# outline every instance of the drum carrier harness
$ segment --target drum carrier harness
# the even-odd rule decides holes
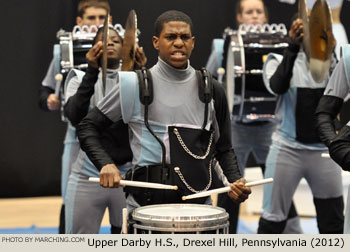
[[[149,70],[143,67],[141,70],[136,70],[139,82],[139,97],[140,101],[144,107],[144,123],[147,129],[160,145],[162,150],[162,156],[160,164],[145,166],[135,166],[126,173],[125,178],[131,180],[177,185],[179,189],[177,191],[130,187],[125,187],[126,194],[132,194],[135,199],[141,206],[153,204],[182,203],[182,196],[205,191],[213,187],[217,183],[218,179],[214,171],[213,173],[215,162],[213,158],[214,154],[214,130],[212,127],[209,131],[205,129],[208,121],[208,116],[209,104],[213,98],[213,87],[211,74],[203,68],[196,72],[198,87],[199,100],[205,104],[204,115],[204,120],[201,129],[195,129],[170,126],[168,128],[170,149],[170,164],[166,163],[166,149],[164,143],[154,132],[148,122],[148,112],[149,106],[153,101],[153,87],[152,76]],[[207,198],[193,199],[191,203],[204,203]]]

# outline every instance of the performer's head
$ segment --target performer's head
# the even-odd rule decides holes
[[[193,25],[192,21],[190,17],[184,13],[179,11],[172,10],[162,13],[156,20],[154,26],[155,30],[155,34],[153,37],[153,46],[157,51],[158,49],[159,57],[168,64],[174,67],[180,69],[185,69],[188,64],[188,60],[194,47],[195,39],[193,35]]]
[[[94,25],[98,27],[103,24],[108,12],[110,11],[110,7],[109,3],[105,0],[80,0],[78,6],[78,15],[76,19],[76,23],[80,26],[87,25],[89,26]],[[111,24],[111,19],[110,22]]]
[[[112,69],[118,69],[121,58],[122,52],[122,48],[123,40],[117,31],[111,26],[109,26],[109,33],[107,45],[107,60],[108,58],[107,64],[107,68]],[[93,41],[93,45],[100,41],[103,41],[103,32],[104,28],[103,26],[99,28]]]
[[[238,24],[263,24],[268,22],[268,12],[263,0],[238,0],[236,6],[236,17]]]

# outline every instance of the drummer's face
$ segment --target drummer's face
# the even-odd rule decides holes
[[[195,38],[192,35],[191,29],[190,25],[184,22],[180,21],[171,21],[163,24],[163,28],[159,36],[160,37],[153,36],[153,42],[154,48],[159,51],[159,57],[164,61],[170,65],[176,68],[183,69],[187,67],[187,63],[192,51],[194,47]]]
[[[242,1],[241,2],[241,13],[238,14],[237,19],[239,24],[262,24],[266,22],[266,18],[264,9],[264,5],[262,1],[260,0],[244,0]]]
[[[98,27],[103,24],[106,16],[107,16],[107,10],[103,8],[90,7],[86,8],[82,17],[77,17],[77,23],[80,27],[81,26],[85,25],[90,26],[94,25]]]
[[[121,59],[121,56],[122,42],[116,31],[115,31],[111,29],[110,28],[109,33],[107,47],[107,57],[108,59],[117,60]],[[103,36],[102,32],[101,32],[98,37],[96,41],[96,42],[101,41],[102,41],[102,36]]]

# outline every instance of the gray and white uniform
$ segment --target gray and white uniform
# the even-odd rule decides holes
[[[176,69],[158,58],[158,63],[150,69],[153,82],[153,101],[149,106],[148,121],[150,126],[157,136],[163,141],[166,151],[166,162],[172,164],[175,159],[171,151],[174,146],[171,142],[172,126],[180,129],[197,130],[203,134],[202,126],[207,131],[214,127],[213,143],[216,151],[215,156],[219,162],[229,182],[234,182],[241,177],[234,154],[229,136],[230,132],[227,104],[223,89],[214,80],[214,97],[208,105],[207,123],[203,126],[205,105],[199,98],[197,73],[190,65],[185,69]],[[96,166],[102,167],[111,161],[101,150],[100,143],[93,138],[111,123],[122,120],[129,125],[130,144],[133,155],[133,164],[141,169],[142,173],[146,173],[148,165],[151,170],[162,161],[162,151],[160,145],[146,127],[144,120],[144,107],[140,102],[138,78],[135,72],[120,72],[120,85],[115,87],[80,124],[78,135],[84,149]],[[189,184],[198,182],[208,184],[207,180],[197,179],[207,176],[210,172],[210,168],[204,166],[204,171],[195,166],[184,166],[184,171],[189,172],[192,177],[188,180]],[[188,154],[181,149],[179,156],[186,158]],[[204,144],[200,142],[199,146],[206,151],[208,143]],[[127,201],[129,207],[135,207],[135,202]],[[170,203],[179,199],[166,198]]]
[[[273,141],[267,159],[265,177],[274,177],[274,183],[264,186],[263,212],[259,225],[258,233],[280,233],[285,223],[294,193],[300,181],[304,177],[310,186],[314,199],[314,203],[316,208],[318,225],[320,233],[338,233],[342,232],[343,219],[342,214],[342,188],[341,169],[332,160],[322,157],[322,153],[327,152],[327,148],[315,134],[313,115],[318,102],[328,82],[318,83],[314,82],[307,67],[305,54],[301,52],[293,52],[288,49],[285,54],[286,60],[281,63],[282,59],[281,55],[270,54],[264,66],[264,79],[268,89],[278,97],[276,113],[280,123],[272,138]],[[276,93],[276,87],[272,87],[271,81],[273,76],[277,78],[275,74],[277,67],[281,64],[279,72],[285,79],[274,83],[284,83],[283,91]],[[290,66],[292,71],[289,83],[285,83],[289,70]]]
[[[61,167],[62,165],[61,176],[61,194],[63,201],[63,205],[65,205],[67,185],[69,176],[71,171],[71,167],[74,161],[78,154],[80,148],[79,143],[76,137],[75,128],[68,122],[66,132],[64,140],[64,147],[62,157],[62,162]],[[56,55],[51,61],[48,70],[44,79],[42,82],[42,86],[40,90],[40,107],[47,110],[47,104],[46,106],[48,95],[55,92],[56,86],[57,81],[56,81],[55,77],[59,72],[60,67],[59,66],[59,60]]]
[[[107,207],[109,211],[109,219],[112,226],[121,227],[122,221],[122,210],[125,206],[125,196],[122,188],[103,188],[97,183],[88,181],[88,177],[99,177],[99,170],[94,166],[85,153],[80,149],[76,159],[72,166],[72,171],[69,177],[67,192],[66,209],[66,233],[98,233],[100,228],[101,222]],[[67,77],[68,84],[66,90],[66,100],[69,101],[69,98],[75,94],[81,84],[84,73],[78,70],[72,70]],[[94,86],[94,93],[90,100],[89,110],[95,107],[99,100],[103,99],[102,80],[102,74],[99,73],[97,82]],[[118,70],[111,70],[107,69],[107,74],[106,93],[119,84],[118,77]],[[131,166],[127,164],[124,165],[117,166],[123,175]]]
[[[266,158],[272,141],[271,137],[276,128],[277,122],[274,118],[258,119],[245,120],[244,122],[240,122],[237,116],[232,115],[231,129],[232,139],[232,145],[235,151],[240,169],[243,175],[248,161],[249,155],[252,154],[257,164],[261,166],[264,173],[264,171]],[[217,70],[225,63],[223,58],[225,42],[224,39],[213,39],[212,44],[211,52],[205,68],[214,76],[218,77]],[[224,207],[230,214],[231,223],[237,223],[230,225],[230,233],[236,233],[236,227],[238,220],[238,206],[231,201],[225,194],[219,195],[218,206]],[[285,231],[287,233],[302,233],[299,219],[295,211],[294,205],[292,206],[291,215]],[[256,84],[263,86],[262,79],[259,83]],[[240,97],[236,93],[235,97]],[[259,106],[258,102],[255,106]]]
[[[343,49],[344,56],[339,62],[334,71],[331,77],[328,85],[325,91],[325,95],[333,97],[338,97],[343,101],[348,94],[350,87],[350,45],[346,45]],[[331,157],[335,160],[341,165],[343,169],[349,171],[349,167],[346,166],[344,161],[347,159],[340,155],[341,162],[335,157],[344,150],[340,149],[335,149],[334,145],[338,145],[337,141],[343,141],[347,134],[344,132],[349,131],[350,125],[349,121],[346,126],[340,131],[338,135],[333,141],[330,145],[330,151]],[[344,230],[344,234],[350,234],[350,187],[349,185],[347,202],[345,211]],[[343,146],[348,148],[350,144]],[[348,150],[346,149],[343,151],[348,152]]]

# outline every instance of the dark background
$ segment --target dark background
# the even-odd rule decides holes
[[[18,197],[56,195],[60,194],[60,165],[66,124],[60,121],[59,113],[41,111],[38,106],[38,91],[52,57],[53,44],[56,43],[56,32],[61,28],[70,31],[75,23],[77,0],[13,0],[9,1],[0,1],[2,32],[0,43],[1,61],[1,74],[0,97],[1,102],[0,123],[0,197]],[[148,66],[152,66],[156,61],[157,55],[152,46],[151,38],[153,34],[153,21],[163,12],[170,9],[182,10],[193,18],[194,26],[194,34],[196,38],[196,44],[191,59],[191,63],[196,69],[205,66],[210,51],[211,41],[214,37],[221,37],[223,29],[228,26],[235,27],[234,12],[235,0],[128,0],[124,1],[110,0],[113,23],[120,23],[124,26],[127,15],[130,9],[135,9],[138,17],[138,25],[141,32],[140,44],[144,46],[148,59]],[[270,14],[270,23],[288,23],[292,16],[297,10],[297,4],[292,5],[280,3],[276,0],[265,0]],[[344,1],[341,19],[349,35],[350,33],[350,14],[350,2]]]

